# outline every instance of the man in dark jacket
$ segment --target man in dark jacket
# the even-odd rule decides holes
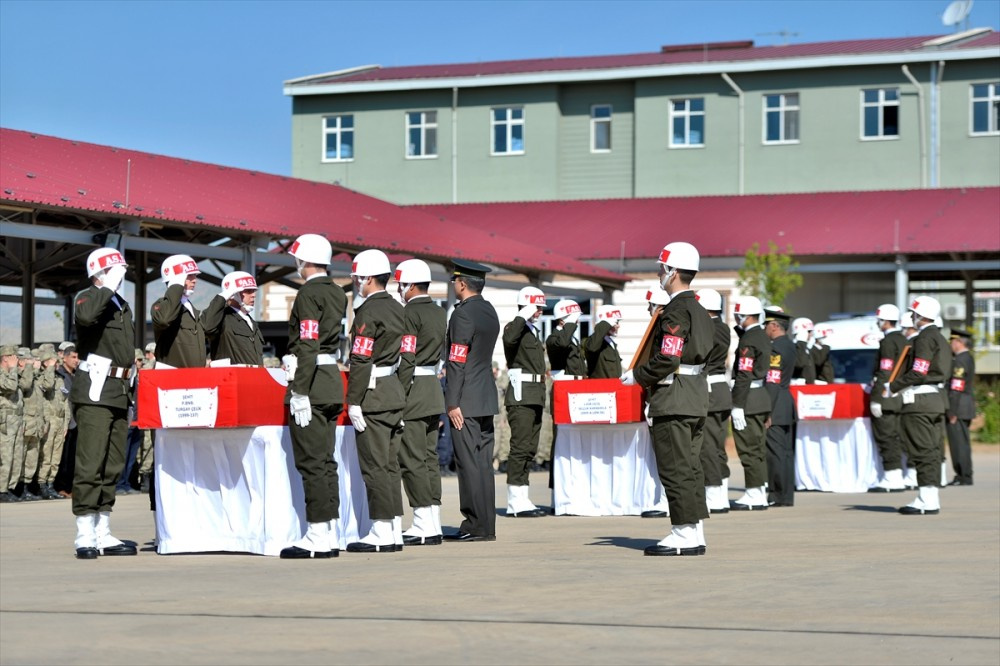
[[[768,479],[768,505],[774,507],[793,507],[796,480],[794,458],[795,451],[794,428],[796,418],[795,407],[789,388],[795,365],[796,354],[795,347],[788,335],[789,316],[783,312],[769,308],[765,313],[765,332],[772,345],[769,362],[769,367],[765,380],[765,387],[771,399],[771,412],[767,424],[766,440]]]
[[[728,434],[728,423],[732,406],[732,398],[726,373],[726,361],[728,357],[732,331],[722,319],[722,297],[715,289],[701,289],[697,293],[698,302],[709,312],[713,325],[713,346],[706,361],[705,372],[709,387],[709,404],[702,448],[701,459],[705,481],[706,502],[710,513],[729,513],[728,484],[730,473],[725,445]]]
[[[973,472],[970,437],[970,421],[975,417],[976,407],[973,389],[975,377],[975,363],[971,351],[973,334],[963,329],[951,329],[950,344],[953,354],[952,374],[949,384],[949,407],[947,413],[947,430],[950,454],[955,475],[949,485],[973,485]]]
[[[759,298],[751,296],[745,296],[737,299],[734,310],[739,338],[732,370],[733,376],[731,416],[737,452],[744,470],[744,481],[746,489],[742,496],[730,504],[731,510],[767,510],[767,500],[764,490],[767,481],[765,424],[771,410],[771,402],[764,385],[769,366],[771,345],[759,322],[764,314]]]
[[[165,294],[151,305],[151,316],[156,347],[156,369],[174,368],[205,367],[207,359],[205,332],[199,317],[199,313],[190,300],[195,288],[200,271],[196,262],[189,255],[173,255],[164,260],[161,266],[161,276],[167,286]]]
[[[597,323],[592,334],[584,341],[583,346],[588,368],[588,378],[593,379],[618,378],[622,373],[622,360],[617,347],[616,339],[622,317],[620,307],[613,305],[601,305],[597,311]]]
[[[241,271],[235,271],[224,276],[221,285],[221,292],[213,298],[201,315],[202,324],[209,342],[212,365],[245,365],[262,366],[264,338],[257,323],[252,316],[256,299],[257,285],[255,278],[251,274]]]

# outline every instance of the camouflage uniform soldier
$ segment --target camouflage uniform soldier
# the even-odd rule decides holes
[[[43,351],[41,358],[45,385],[51,381],[53,387],[45,393],[45,418],[48,424],[48,431],[41,447],[41,457],[37,479],[43,499],[58,499],[63,498],[52,487],[61,457],[63,444],[70,424],[70,411],[67,398],[67,392],[63,378],[55,372],[59,360],[53,351]]]
[[[41,364],[37,352],[22,347],[18,352],[23,362],[22,376],[26,378],[22,388],[24,402],[23,463],[20,473],[19,483],[23,488],[21,495],[22,500],[36,500],[42,498],[32,491],[33,481],[38,469],[40,448],[47,432],[47,425],[44,414],[45,406],[44,392],[51,389],[51,385],[46,386],[46,379],[41,369]]]
[[[20,440],[23,421],[23,403],[20,386],[20,376],[18,370],[17,348],[13,345],[4,345],[0,350],[0,502],[15,502],[21,499],[10,492],[12,475],[15,486],[18,476],[13,474],[14,466],[12,462],[16,455],[17,446]]]

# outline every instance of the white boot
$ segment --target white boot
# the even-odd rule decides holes
[[[363,552],[367,553],[384,552],[395,552],[396,548],[393,531],[393,520],[374,520],[369,533],[359,541],[348,544],[347,549],[348,552]]]
[[[439,545],[443,540],[434,516],[434,506],[414,508],[413,513],[414,517],[412,527],[403,534],[404,545]]]
[[[281,551],[280,558],[285,559],[331,558],[338,556],[339,550],[334,547],[331,535],[331,520],[317,523],[308,523],[307,530],[303,537]]]
[[[665,555],[669,556],[680,555],[703,555],[704,550],[699,543],[697,524],[673,525],[670,535],[655,545],[649,547],[644,550],[646,555]]]
[[[710,513],[725,513],[729,511],[729,506],[723,486],[705,486],[706,505]]]
[[[102,555],[135,555],[137,551],[136,547],[132,545],[128,545],[111,535],[110,530],[110,512],[101,512],[97,514],[95,522],[95,537],[98,551]]]
[[[393,541],[397,548],[397,550],[402,550],[403,543],[402,528],[402,515],[394,517],[392,522],[393,534]]]
[[[939,489],[935,486],[920,486],[917,498],[908,505],[899,509],[899,512],[905,515],[915,515],[936,514],[940,512]]]
[[[727,477],[723,479],[722,486],[723,490],[721,500],[722,498],[722,504],[728,506],[729,500],[728,496],[729,490],[729,478]]]
[[[947,477],[947,468],[946,461],[942,461],[941,465],[941,469],[940,486],[948,486]]]
[[[697,541],[700,548],[704,551],[707,545],[706,543],[704,531],[704,521],[700,520],[696,525],[697,529]]]
[[[519,497],[518,486],[507,485],[507,502],[506,515],[511,516],[515,515],[518,511],[519,501]]]
[[[915,489],[918,487],[917,476],[917,472],[916,468],[912,467],[907,467],[904,479],[904,487],[908,489]]]
[[[734,510],[767,510],[766,492],[763,486],[760,487],[747,488],[744,494],[738,499],[732,502],[731,508]]]
[[[83,516],[76,516],[76,522],[77,532],[75,540],[76,556],[80,559],[95,559],[98,555],[95,531],[95,526],[97,518],[97,514],[88,514]]]
[[[443,535],[440,513],[441,511],[441,505],[432,505],[431,507],[433,519],[433,528],[434,534],[439,536]]]
[[[329,543],[331,551],[339,551],[341,538],[340,521],[339,519],[334,519],[327,522],[329,533]]]
[[[905,486],[903,478],[902,469],[898,468],[896,469],[885,471],[885,481],[887,486],[890,491],[901,491],[905,489]]]
[[[526,511],[532,512],[539,511],[538,507],[534,505],[530,498],[530,485],[519,486],[520,492],[520,499],[523,505],[527,507]]]

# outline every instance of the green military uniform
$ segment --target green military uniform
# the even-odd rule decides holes
[[[70,420],[70,411],[67,398],[68,392],[63,379],[56,371],[56,363],[45,369],[47,384],[51,375],[52,389],[46,393],[45,415],[49,425],[46,438],[42,445],[42,455],[38,475],[38,481],[44,496],[55,498],[60,496],[51,487],[57,472],[62,453],[63,444],[69,428]],[[56,355],[50,354],[48,358],[54,359]],[[44,353],[42,359],[44,363],[47,357]]]
[[[833,383],[835,378],[833,364],[830,355],[830,348],[817,341],[813,345],[810,351],[811,357],[815,370],[815,379],[829,383]]]
[[[542,422],[542,413],[545,403],[545,353],[543,344],[537,336],[534,328],[521,316],[516,317],[505,326],[502,337],[504,352],[508,369],[509,382],[504,401],[511,432],[510,451],[507,463],[507,484],[511,486],[529,486],[529,470],[537,451]],[[520,370],[520,396],[515,394],[514,382]]]
[[[737,452],[744,470],[745,484],[748,489],[762,487],[767,483],[767,472],[765,458],[765,432],[764,425],[771,411],[771,401],[764,387],[764,380],[769,368],[771,343],[759,324],[755,324],[742,332],[738,343],[732,370],[733,376],[732,398],[733,408],[743,408],[747,426],[742,430],[733,430]]]
[[[184,295],[184,285],[172,285],[167,287],[165,294],[151,305],[151,316],[156,344],[156,360],[158,364],[164,364],[175,368],[206,367],[206,336],[198,312],[193,305]],[[132,352],[130,347],[130,362]]]
[[[770,424],[766,432],[766,458],[768,478],[768,505],[793,507],[796,482],[794,428],[796,420],[795,406],[789,389],[795,365],[796,352],[794,343],[786,334],[771,340],[772,349],[770,354],[768,371],[765,380],[765,389],[769,394],[771,402]]]
[[[510,451],[510,445],[511,435],[506,410],[499,410],[493,417],[494,443],[492,457],[498,464],[499,471],[505,473]],[[498,405],[503,402],[509,383],[508,375],[505,369],[497,369],[495,376],[495,389]]]
[[[551,374],[554,380],[585,378],[588,373],[581,349],[574,336],[578,327],[578,323],[565,323],[556,327],[546,339],[545,346],[548,356]]]
[[[302,478],[306,508],[306,518],[309,523],[327,522],[339,518],[339,482],[334,452],[335,442],[334,431],[338,416],[343,408],[344,387],[340,370],[334,358],[338,348],[347,301],[344,291],[325,274],[318,274],[300,287],[289,317],[289,354],[296,356],[296,370],[289,384],[286,404],[292,393],[309,396],[312,415],[310,423],[304,428],[290,421],[289,428],[295,465]]]
[[[947,427],[949,450],[955,475],[951,485],[973,485],[973,473],[970,434],[970,421],[975,417],[976,409],[973,388],[975,377],[975,364],[972,354],[966,349],[954,355],[948,395],[949,401]]]
[[[649,415],[653,422],[651,430],[658,474],[668,500],[672,525],[696,524],[709,516],[705,498],[705,483],[700,459],[704,427],[709,405],[709,391],[704,366],[713,348],[714,326],[708,313],[698,302],[690,289],[672,295],[670,301],[660,311],[654,331],[650,356],[647,363],[634,369],[634,380],[648,391]]]
[[[441,415],[445,412],[444,397],[441,383],[437,376],[437,365],[442,357],[446,332],[446,312],[427,296],[417,296],[408,301],[403,310],[403,329],[398,376],[406,397],[406,404],[403,414],[405,424],[399,458],[403,483],[411,507],[423,507],[441,504],[441,481],[437,445]]]
[[[907,371],[899,374],[889,387],[892,393],[901,395],[901,427],[912,451],[913,463],[917,470],[918,485],[922,487],[938,487],[940,483],[945,414],[948,405],[943,383],[951,377],[952,356],[948,343],[932,323],[923,327],[911,342],[913,346]]]
[[[611,378],[619,378],[622,373],[622,360],[615,343],[608,339],[612,326],[608,321],[601,321],[595,327],[593,332],[583,343],[588,371],[587,376],[592,379]]]
[[[20,458],[16,450],[22,445],[23,413],[23,401],[20,384],[22,378],[16,365],[8,369],[0,371],[0,501],[15,501],[16,497],[8,492],[15,487],[20,477],[20,468],[13,461]],[[17,355],[16,347],[8,345],[0,348],[0,355],[7,356]]]
[[[723,482],[730,474],[725,446],[728,430],[727,424],[732,406],[732,400],[726,375],[726,363],[732,333],[719,316],[713,316],[713,345],[706,359],[704,372],[709,383],[709,403],[704,432],[704,440],[700,457],[706,486],[722,486]]]
[[[347,405],[361,405],[366,425],[364,432],[356,432],[356,438],[360,467],[365,484],[371,520],[391,520],[402,515],[402,494],[400,484],[399,452],[402,440],[401,419],[406,400],[400,378],[393,369],[399,362],[403,330],[403,307],[384,290],[370,295],[356,311],[351,333],[352,339],[350,374],[348,380]]]
[[[880,343],[873,371],[872,389],[870,395],[870,401],[881,405],[882,414],[880,418],[871,418],[872,433],[879,450],[883,471],[900,470],[902,466],[903,441],[901,435],[900,416],[901,400],[899,396],[884,397],[882,388],[892,374],[903,350],[908,343],[905,337],[899,329],[893,329],[885,333]]]
[[[227,359],[234,365],[262,365],[264,338],[257,323],[247,314],[229,305],[221,295],[216,295],[201,314],[200,319],[209,343],[210,357],[212,361]]]
[[[49,433],[49,424],[47,404],[52,395],[55,381],[54,369],[48,372],[42,367],[35,368],[30,363],[34,376],[32,387],[25,395],[25,452],[24,467],[21,479],[27,493],[29,486],[34,487],[44,455],[43,447]],[[40,361],[41,354],[34,357]]]
[[[72,512],[77,516],[111,511],[115,501],[115,487],[123,470],[128,425],[127,414],[130,379],[133,372],[133,351],[134,331],[132,314],[127,302],[108,288],[92,286],[78,294],[75,300],[75,322],[78,338],[77,349],[81,360],[80,371],[75,374],[70,396],[78,426],[77,449],[72,495]],[[111,367],[107,375],[97,375],[92,364],[92,355],[110,359]],[[103,386],[96,398],[89,396],[93,382],[103,379]]]

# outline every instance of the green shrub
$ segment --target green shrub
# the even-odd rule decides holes
[[[975,384],[975,393],[977,405],[977,413],[983,416],[983,426],[976,434],[976,440],[980,442],[1000,443],[1000,401],[998,401],[998,393],[1000,393],[1000,381],[994,377],[987,378],[977,377]]]

